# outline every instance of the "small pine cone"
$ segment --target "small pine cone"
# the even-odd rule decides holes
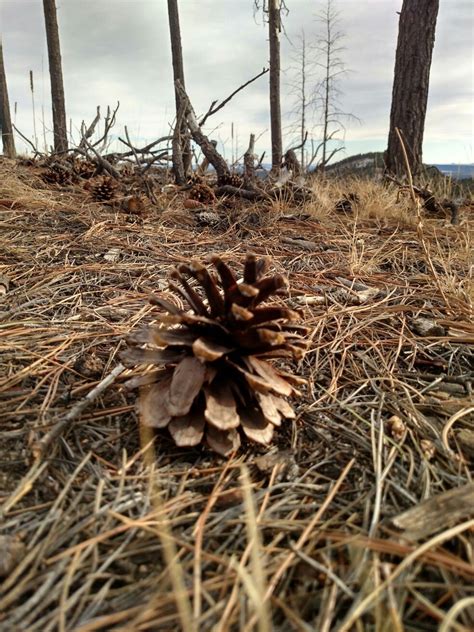
[[[120,210],[130,215],[144,216],[146,208],[145,206],[145,202],[142,196],[138,195],[132,195],[125,198],[120,201]]]
[[[297,313],[278,304],[262,305],[268,298],[286,288],[288,280],[280,275],[265,275],[267,261],[247,255],[241,282],[220,256],[210,258],[219,276],[212,274],[199,261],[179,265],[171,274],[170,288],[189,304],[191,311],[187,311],[155,295],[150,301],[167,312],[156,317],[162,323],[138,331],[129,338],[129,347],[121,355],[122,361],[130,366],[156,364],[159,369],[131,379],[126,386],[140,389],[138,406],[141,423],[152,428],[168,428],[177,446],[195,446],[204,441],[217,453],[226,456],[239,448],[242,436],[266,446],[271,442],[275,428],[280,426],[285,418],[295,418],[295,413],[287,398],[300,394],[296,387],[307,381],[272,365],[271,359],[302,359],[306,346],[307,328],[293,324],[300,317]]]
[[[229,185],[240,189],[243,185],[243,180],[240,176],[235,173],[230,174],[226,174],[222,176],[218,179],[218,185],[221,186]]]
[[[42,175],[43,180],[49,184],[65,185],[70,183],[72,179],[72,175],[70,171],[66,168],[58,163],[53,163]]]
[[[188,177],[187,182],[188,185],[194,186],[202,184],[205,184],[205,179],[201,176],[197,174],[193,174],[192,176]]]
[[[92,196],[94,200],[100,202],[104,201],[108,201],[114,198],[117,188],[117,183],[112,177],[108,176],[103,176],[99,178],[91,185],[90,190]]]
[[[189,199],[196,200],[204,204],[209,204],[214,203],[216,199],[215,195],[213,191],[210,187],[203,183],[197,184],[192,187],[189,193]]]
[[[81,178],[87,180],[92,178],[95,176],[97,169],[96,165],[92,162],[88,160],[77,160],[75,163],[74,168],[77,175]]]
[[[356,205],[360,203],[360,199],[358,195],[354,193],[350,193],[346,196],[345,196],[336,202],[335,207],[335,211],[340,212],[348,213],[352,213],[354,209],[353,206],[355,203]]]

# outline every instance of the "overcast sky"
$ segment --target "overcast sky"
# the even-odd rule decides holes
[[[91,121],[99,104],[105,112],[107,104],[121,103],[115,133],[122,136],[125,123],[139,145],[168,133],[174,114],[174,98],[166,0],[56,0],[61,41],[67,112],[76,138],[82,120]],[[213,99],[222,99],[268,64],[267,31],[260,14],[254,15],[254,0],[179,0],[186,86],[197,113],[204,113]],[[345,155],[386,148],[399,10],[403,0],[332,0],[341,13],[340,29],[345,33],[343,58],[350,73],[341,79],[341,110],[357,115],[362,121],[346,121]],[[473,163],[473,2],[469,0],[440,0],[436,39],[432,64],[429,103],[425,130],[424,161],[434,163]],[[18,127],[29,137],[33,137],[32,110],[29,71],[34,73],[37,136],[42,149],[42,110],[47,130],[51,128],[48,64],[41,0],[0,0],[2,9],[0,23],[11,106],[17,105],[16,113],[11,113]],[[206,130],[225,144],[227,159],[244,151],[251,131],[258,136],[257,151],[269,150],[268,74],[250,86],[207,123]],[[291,114],[294,104],[290,86],[297,78],[293,60],[302,28],[309,44],[314,43],[321,28],[315,17],[327,0],[286,0],[289,12],[284,18],[285,34],[282,38],[282,108],[284,128],[288,130],[295,119]],[[286,148],[293,142],[289,132],[285,137]],[[231,142],[231,123],[234,127],[234,149]],[[319,123],[317,110],[313,124]]]

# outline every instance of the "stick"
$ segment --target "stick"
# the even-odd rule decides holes
[[[85,124],[83,120],[81,128],[81,135],[83,139],[87,139],[91,138],[99,121],[101,116],[100,111],[100,106],[97,106],[97,110],[95,118],[89,126],[84,133]],[[82,147],[85,145],[82,139],[78,147]]]
[[[88,406],[108,388],[125,369],[124,365],[119,364],[93,389],[85,397],[75,404],[69,412],[63,417],[58,420],[50,431],[39,441],[34,446],[32,450],[37,462],[43,457],[46,451],[50,446],[61,434],[70,423],[81,415]]]
[[[86,148],[90,150],[94,155],[99,165],[113,177],[118,180],[120,176],[119,172],[110,164],[110,162],[100,155],[100,153],[96,150],[94,146],[91,145],[84,135],[80,143],[84,142]],[[76,149],[80,152],[79,148]]]
[[[409,183],[409,187],[412,200],[415,207],[419,215],[419,206],[417,205],[417,201],[414,188],[412,175],[410,167],[409,161],[404,142],[401,135],[400,129],[396,126],[395,130],[401,145],[402,151],[404,158],[405,164],[407,171],[407,175]]]

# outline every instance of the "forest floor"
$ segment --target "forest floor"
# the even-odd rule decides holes
[[[298,210],[286,199],[264,206],[228,205],[210,218],[183,207],[183,195],[171,187],[140,217],[127,215],[112,205],[93,203],[81,187],[47,186],[33,169],[5,159],[0,164],[0,503],[0,628],[6,631],[181,630],[422,631],[469,631],[474,627],[474,450],[472,276],[472,210],[461,209],[461,224],[453,227],[442,218],[419,218],[408,197],[397,202],[395,191],[372,182],[314,183],[314,198]],[[152,292],[173,301],[166,279],[172,266],[217,253],[238,268],[247,252],[271,256],[273,270],[289,275],[289,306],[300,311],[310,331],[308,353],[294,370],[310,382],[296,406],[297,418],[281,426],[271,449],[247,443],[228,461],[204,448],[178,449],[166,432],[156,436],[152,454],[140,437],[133,394],[122,385],[137,370],[126,369],[41,452],[41,439],[117,367],[125,336],[157,314],[147,299]],[[360,201],[351,213],[334,213],[334,204],[348,186],[356,189]]]

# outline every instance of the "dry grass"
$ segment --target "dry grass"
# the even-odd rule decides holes
[[[177,194],[162,195],[143,222],[89,201],[82,190],[50,190],[27,169],[7,161],[0,162],[0,198],[12,202],[0,207],[0,275],[10,278],[10,289],[0,300],[0,484],[3,504],[1,524],[4,580],[0,590],[0,627],[4,630],[54,631],[131,630],[318,630],[322,631],[471,630],[474,618],[474,524],[472,508],[466,507],[461,521],[439,512],[439,522],[425,537],[408,539],[391,523],[393,518],[426,499],[472,482],[474,421],[472,404],[473,352],[471,237],[469,217],[457,228],[435,218],[419,222],[407,198],[397,205],[395,191],[368,182],[316,183],[315,201],[305,205],[312,218],[284,217],[292,210],[289,199],[267,208],[231,209],[233,219],[215,227],[198,227]],[[133,372],[127,369],[67,428],[42,459],[33,460],[38,441],[118,364],[117,355],[128,332],[154,317],[146,298],[152,291],[176,300],[166,288],[167,271],[175,264],[213,252],[239,262],[247,251],[271,255],[277,270],[289,273],[292,306],[300,308],[311,331],[310,349],[298,370],[310,381],[296,421],[280,429],[274,452],[249,446],[227,462],[204,449],[179,451],[164,434],[154,438],[137,428],[133,398],[121,385]],[[352,217],[331,213],[336,200],[351,189],[361,198]],[[418,335],[415,325],[420,316],[435,321],[438,327],[430,336]]]

